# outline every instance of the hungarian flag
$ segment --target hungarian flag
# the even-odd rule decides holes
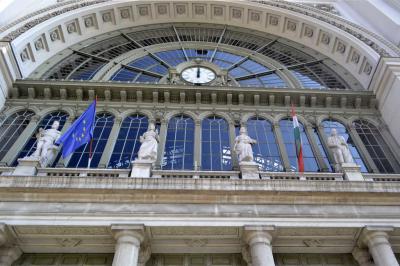
[[[298,171],[300,172],[304,172],[304,163],[303,156],[302,143],[300,129],[299,123],[295,112],[294,106],[292,104],[292,109],[291,111],[293,123],[294,135],[295,144],[296,154],[298,162]]]

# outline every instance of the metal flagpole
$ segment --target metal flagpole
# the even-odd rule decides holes
[[[89,155],[88,164],[87,168],[89,169],[91,165],[92,157],[93,153],[92,155],[92,152],[93,137],[94,137],[93,135],[92,137],[89,144]],[[97,105],[97,94],[95,97],[95,109]],[[95,124],[95,119],[94,122]]]

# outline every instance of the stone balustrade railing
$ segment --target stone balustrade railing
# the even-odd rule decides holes
[[[400,182],[400,174],[383,174],[370,173],[366,174],[363,174],[364,179],[365,181],[382,182]]]
[[[261,179],[278,180],[302,180],[323,181],[343,181],[344,177],[342,173],[329,173],[307,172],[303,173],[295,172],[260,172],[260,175]]]
[[[64,176],[75,177],[73,176],[79,177],[83,177],[87,176],[88,177],[92,176],[101,177],[111,177],[109,178],[118,177],[128,177],[130,170],[128,169],[99,169],[77,168],[39,168],[37,175],[40,176],[47,176],[51,177]]]
[[[183,171],[159,170],[156,170],[152,171],[152,177],[161,178],[216,178],[235,179],[239,179],[239,176],[240,172],[238,171]]]

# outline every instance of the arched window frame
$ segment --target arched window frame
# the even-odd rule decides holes
[[[15,159],[12,165],[15,166],[18,164],[18,159],[23,157],[32,155],[33,153],[36,149],[37,140],[36,135],[39,129],[42,128],[45,130],[51,128],[52,125],[54,121],[59,121],[59,126],[58,130],[61,131],[67,120],[69,116],[70,115],[66,112],[61,110],[59,111],[54,111],[49,113],[42,118],[35,130],[31,136],[26,142],[22,149],[18,152],[18,156]]]
[[[103,153],[108,141],[113,126],[115,121],[115,118],[113,114],[106,112],[101,112],[96,114],[96,119],[94,127],[94,134],[92,146],[92,161],[90,167],[92,168],[96,168],[100,162]],[[74,152],[71,156],[68,161],[67,168],[86,168],[88,165],[90,142],[86,143],[88,144],[83,145]]]
[[[275,171],[280,172],[284,171],[284,169],[281,151],[280,151],[278,142],[277,137],[273,128],[273,124],[268,120],[258,116],[249,118],[246,122],[247,131],[249,136],[257,141],[257,143],[253,145],[253,150],[254,158],[255,162],[259,164],[261,170],[266,171]],[[266,166],[258,162],[262,158],[278,158],[277,162],[278,165],[271,167]],[[267,153],[264,152],[261,145],[266,145]],[[275,149],[277,152],[274,156],[266,156],[274,152]],[[258,131],[258,130],[261,126],[264,130]],[[265,122],[264,126],[259,124]],[[269,133],[268,135],[265,135],[265,131]],[[260,121],[259,123],[251,121]],[[274,142],[270,142],[273,138]],[[264,136],[261,135],[264,134]]]
[[[139,114],[133,114],[124,118],[121,124],[114,146],[112,150],[112,154],[108,163],[108,168],[129,168],[131,163],[137,156],[138,151],[140,147],[140,137],[148,130],[149,120],[147,116]],[[121,161],[123,157],[125,160]]]
[[[201,125],[201,154],[202,162],[201,164],[202,170],[223,171],[228,171],[232,170],[232,153],[231,149],[229,123],[223,118],[219,116],[215,115],[213,116],[209,116],[203,119]],[[212,160],[218,156],[219,156],[219,163],[215,164]],[[212,131],[218,131],[218,134],[212,135]],[[212,126],[218,125],[218,128],[214,129],[213,130]],[[214,144],[214,142],[219,144],[218,146]],[[207,161],[208,159],[212,159],[208,162]],[[224,151],[225,146],[225,153]]]
[[[18,138],[21,133],[25,130],[29,123],[31,119],[35,114],[32,110],[23,110],[21,111],[15,112],[8,116],[3,122],[0,127],[0,160],[4,158],[4,157],[8,151],[13,145]],[[23,118],[23,120],[18,123],[19,118]]]
[[[195,141],[195,123],[193,118],[186,115],[182,114],[180,115],[176,115],[169,119],[167,128],[163,158],[163,162],[161,166],[162,169],[171,170],[192,170],[194,167]],[[183,153],[179,154],[178,157],[182,156],[182,162],[180,165],[177,161],[175,152],[177,146],[181,146],[179,144],[183,145]],[[180,135],[183,138],[179,138]],[[167,154],[171,152],[171,155]]]

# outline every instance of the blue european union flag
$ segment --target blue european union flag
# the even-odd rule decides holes
[[[57,145],[63,144],[62,150],[62,154],[63,158],[67,157],[77,149],[83,145],[89,142],[93,137],[94,124],[95,120],[96,112],[96,101],[94,101],[88,108],[70,127],[56,142]]]

